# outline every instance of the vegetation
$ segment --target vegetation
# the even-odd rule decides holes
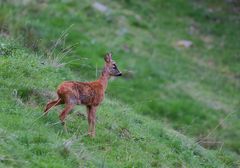
[[[126,0],[116,1],[100,0],[105,6],[104,10],[97,9],[94,1],[55,0],[51,1],[6,1],[1,1],[0,14],[0,125],[0,167],[181,167],[238,167],[240,158],[239,109],[240,91],[239,74],[240,70],[239,49],[240,27],[239,3],[235,1],[172,1],[138,1]],[[46,119],[42,114],[43,108],[47,101],[56,96],[54,92],[58,84],[65,80],[79,80],[83,81],[94,80],[100,74],[103,63],[103,54],[111,50],[119,68],[125,76],[110,81],[105,100],[97,114],[97,135],[94,140],[86,136],[87,130],[87,122],[83,107],[77,107],[67,119],[68,134],[64,132],[61,125],[58,121],[58,112],[62,107],[55,108]],[[193,44],[189,47],[182,44],[182,40],[188,40]]]

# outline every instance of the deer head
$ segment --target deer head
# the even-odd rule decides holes
[[[105,56],[104,61],[105,59],[105,71],[108,72],[109,75],[112,76],[121,76],[122,74],[118,69],[115,61],[112,60],[112,55],[111,53],[107,53]]]

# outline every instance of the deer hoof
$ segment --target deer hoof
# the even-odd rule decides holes
[[[95,136],[95,134],[91,132],[88,132],[88,136],[91,138],[94,138]]]

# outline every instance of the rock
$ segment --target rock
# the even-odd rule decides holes
[[[201,36],[201,38],[200,36],[201,40],[207,44],[209,44],[213,42],[213,38],[210,36]]]
[[[121,36],[122,36],[128,33],[128,29],[125,27],[121,27],[117,32],[118,35]]]
[[[178,47],[189,48],[194,44],[190,41],[186,40],[180,40],[179,41],[178,40],[176,44]]]
[[[92,5],[93,8],[103,13],[107,13],[109,10],[109,8],[101,3],[97,2],[94,2]]]
[[[191,24],[193,25],[189,26],[188,32],[190,35],[197,34],[199,33],[199,29],[197,25],[195,24]]]
[[[126,52],[130,52],[130,47],[129,46],[125,44],[126,45],[123,45],[122,49]]]

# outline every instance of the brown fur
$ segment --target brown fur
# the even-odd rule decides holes
[[[98,80],[91,82],[66,81],[59,85],[57,90],[58,98],[59,99],[49,102],[46,106],[44,111],[46,115],[52,107],[62,104],[66,104],[64,109],[59,116],[62,123],[64,124],[64,121],[68,113],[72,110],[75,105],[85,105],[87,108],[88,118],[88,122],[89,126],[88,133],[91,136],[95,136],[95,130],[96,110],[97,108],[103,100],[104,98],[104,94],[107,87],[108,79],[112,76],[121,76],[121,72],[117,69],[117,67],[115,63],[112,59],[112,57],[111,53],[110,53],[105,56],[105,65],[102,74]]]

